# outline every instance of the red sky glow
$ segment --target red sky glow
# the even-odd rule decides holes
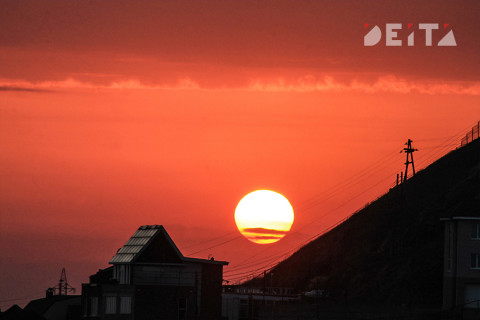
[[[459,145],[461,137],[480,119],[480,2],[475,0],[457,1],[302,1],[74,1],[5,1],[0,2],[0,265],[0,308],[45,296],[43,291],[57,282],[62,267],[66,267],[69,281],[78,291],[91,274],[108,265],[108,261],[141,224],[163,224],[184,255],[230,261],[223,278],[239,282],[283,259],[303,244],[389,190],[403,166],[405,155],[399,153],[408,137],[414,141],[416,167],[420,170]],[[288,198],[296,214],[290,234],[270,247],[251,243],[240,235],[235,225],[234,212],[239,199],[255,189],[273,189]],[[385,23],[423,23],[449,23],[456,36],[457,47],[425,47],[425,37],[415,25],[415,47],[363,46],[364,23],[376,24],[385,29]],[[432,38],[438,42],[444,32],[440,30]]]

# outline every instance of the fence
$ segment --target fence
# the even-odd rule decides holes
[[[461,145],[462,147],[471,142],[474,140],[479,138],[479,135],[480,121],[474,126],[473,126],[471,130],[467,133],[465,137],[463,137],[461,141]]]

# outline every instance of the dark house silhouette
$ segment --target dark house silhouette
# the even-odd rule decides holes
[[[47,320],[68,320],[81,319],[81,308],[80,310],[81,297],[78,295],[71,295],[67,296],[61,295],[55,296],[48,296],[45,298],[33,300],[29,303],[28,303],[24,309],[29,312],[33,312],[44,317]]]
[[[84,318],[92,319],[195,319],[220,319],[221,315],[223,266],[229,262],[184,257],[174,243],[164,228],[158,225],[147,225],[140,227],[110,261],[111,267],[101,270],[94,275],[90,276],[90,283],[82,285],[82,301]]]

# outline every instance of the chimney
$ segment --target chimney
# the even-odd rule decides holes
[[[54,288],[48,288],[46,291],[46,296],[47,300],[48,298],[52,298],[54,295]]]

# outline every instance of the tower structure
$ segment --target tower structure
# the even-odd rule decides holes
[[[419,150],[412,147],[412,142],[414,142],[410,139],[409,138],[405,144],[408,147],[406,147],[400,152],[404,152],[406,153],[405,172],[403,179],[403,182],[407,180],[409,163],[410,165],[411,163],[412,167],[413,175],[415,175],[415,170],[413,156],[413,152],[417,151]]]
[[[58,293],[55,295],[62,296],[67,296],[69,292],[71,292],[75,293],[75,288],[74,288],[68,284],[67,279],[66,272],[65,268],[62,268],[61,277],[60,277],[58,285],[47,289],[47,296],[52,296],[56,294],[54,293]]]

